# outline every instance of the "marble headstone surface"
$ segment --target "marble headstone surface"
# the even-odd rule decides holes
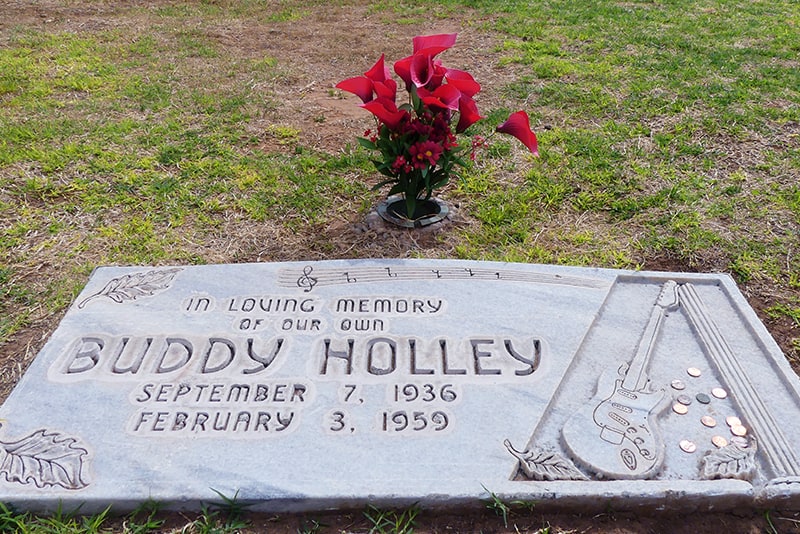
[[[537,502],[537,507],[593,509],[696,509],[800,505],[800,381],[731,279],[723,275],[642,272],[451,260],[350,260],[321,262],[160,267],[102,267],[97,270],[0,411],[0,501],[27,510],[131,508],[150,498],[172,509],[196,509],[227,495],[262,511],[302,511],[375,506],[461,506],[490,497]]]

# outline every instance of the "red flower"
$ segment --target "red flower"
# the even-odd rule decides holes
[[[523,111],[519,111],[514,113],[503,123],[498,126],[496,131],[511,135],[521,141],[534,155],[538,156],[538,143],[536,135],[530,128],[529,116]]]
[[[423,87],[418,88],[418,94],[424,104],[440,109],[449,109],[455,111],[459,110],[459,100],[461,96],[460,91],[450,84],[438,86],[434,91],[430,91]]]
[[[446,69],[445,78],[448,84],[453,86],[466,96],[473,97],[480,91],[481,87],[468,72],[455,69]]]
[[[477,106],[473,99],[468,96],[463,95],[459,100],[459,120],[456,129],[456,133],[461,133],[474,123],[483,118],[479,113]]]
[[[382,54],[379,59],[371,69],[364,73],[364,76],[371,80],[375,82],[385,82],[386,80],[391,78],[391,73],[389,69],[385,65],[385,54]]]
[[[415,36],[412,41],[414,54],[420,53],[424,53],[432,55],[436,55],[441,52],[450,48],[455,44],[457,37],[457,33],[451,34],[440,34],[425,36]]]
[[[365,103],[370,102],[373,98],[373,82],[364,76],[359,76],[346,79],[336,84],[336,88],[355,94]]]
[[[338,83],[335,87],[342,90],[355,94],[365,103],[372,101],[375,96],[395,99],[397,83],[391,79],[391,73],[385,65],[383,53],[376,63],[363,76],[353,77]]]
[[[417,87],[425,87],[430,90],[434,90],[441,85],[447,70],[438,61],[434,61],[434,57],[455,44],[457,34],[439,34],[428,36],[418,36],[413,39],[413,54],[394,63],[394,69],[398,76],[405,82],[407,89],[413,85]]]
[[[394,101],[384,97],[378,97],[377,99],[364,103],[361,107],[368,110],[374,115],[383,123],[393,130],[397,128],[405,118],[409,116],[408,111],[398,109]]]
[[[442,148],[437,143],[430,141],[424,141],[412,145],[409,149],[409,154],[411,155],[413,162],[415,168],[423,168],[429,165],[435,165],[442,153]]]
[[[392,170],[395,172],[399,172],[407,166],[407,162],[404,156],[400,155],[395,160],[392,165]]]

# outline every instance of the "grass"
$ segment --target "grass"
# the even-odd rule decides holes
[[[369,506],[364,515],[372,526],[369,531],[369,534],[413,534],[416,517],[419,513],[419,509],[415,506],[400,510],[385,510],[377,508],[373,506]]]
[[[763,319],[783,324],[788,339],[782,346],[795,368],[800,368],[800,104],[800,9],[792,0],[677,0],[670,2],[459,0],[301,2],[297,0],[190,1],[166,4],[98,4],[76,0],[62,8],[77,10],[48,22],[0,23],[0,352],[17,354],[52,328],[96,265],[198,263],[382,256],[450,257],[628,268],[670,268],[729,272],[764,308]],[[330,87],[338,80],[365,70],[383,49],[391,61],[409,52],[404,37],[436,27],[484,37],[493,45],[464,51],[457,68],[481,67],[487,75],[478,102],[487,119],[471,131],[485,135],[512,110],[526,108],[539,135],[542,157],[533,160],[512,143],[493,137],[477,163],[443,193],[467,220],[429,240],[397,234],[376,242],[373,235],[356,229],[378,197],[369,191],[375,177],[367,155],[353,140],[368,123],[314,105],[343,98]],[[327,37],[295,34],[308,25],[326,28],[317,12],[358,11],[370,30],[338,50]],[[338,128],[325,142],[316,134]],[[2,521],[21,517],[4,510]],[[87,24],[66,23],[84,16]]]

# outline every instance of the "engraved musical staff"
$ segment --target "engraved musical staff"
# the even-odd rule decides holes
[[[604,290],[611,285],[610,281],[598,278],[541,273],[510,269],[488,269],[455,267],[434,269],[419,267],[350,267],[346,269],[315,269],[309,265],[303,268],[299,277],[296,269],[282,269],[278,276],[278,285],[282,287],[300,287],[307,293],[318,287],[358,283],[370,283],[392,281],[443,280],[481,280],[515,282],[538,284],[552,284]]]
[[[295,281],[296,285],[304,290],[304,292],[310,292],[318,282],[317,278],[310,276],[313,271],[313,267],[307,265],[303,270],[301,276]]]

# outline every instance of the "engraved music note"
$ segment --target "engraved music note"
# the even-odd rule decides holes
[[[471,268],[466,268],[465,271],[469,273],[470,277],[476,276],[475,275],[475,274]]]
[[[357,279],[355,277],[351,277],[349,274],[349,272],[345,272],[341,275],[345,277],[347,282],[349,283],[353,283],[357,282]]]
[[[303,274],[298,278],[296,283],[299,288],[304,288],[304,292],[310,292],[317,283],[318,281],[317,279],[311,276],[313,269],[311,266],[306,266],[303,270]]]
[[[384,268],[386,269],[387,273],[390,278],[395,278],[398,276],[397,273],[392,273],[391,268],[389,267]]]
[[[442,277],[442,275],[441,275],[439,270],[432,270],[433,273],[436,274],[437,279],[443,278]]]

